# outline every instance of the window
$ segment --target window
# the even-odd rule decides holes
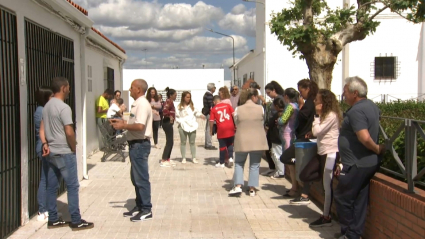
[[[247,74],[244,74],[243,77],[243,84],[245,84],[247,80]]]
[[[107,67],[107,88],[113,90],[113,91],[115,90],[114,85],[114,69]]]
[[[374,77],[375,75],[375,79],[396,79],[397,77],[397,57],[390,56],[392,57],[375,57],[374,68],[375,72]]]
[[[249,79],[255,80],[254,76],[254,72],[250,72],[250,76]]]

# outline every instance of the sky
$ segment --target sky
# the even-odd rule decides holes
[[[225,80],[231,80],[231,74],[228,68],[233,64],[233,54],[232,39],[206,30],[211,29],[234,37],[236,61],[255,47],[255,3],[245,2],[241,0],[118,0],[75,0],[73,1],[88,10],[89,16],[95,23],[94,27],[101,31],[106,36],[126,50],[128,58],[124,66],[128,69],[160,68],[167,69],[175,68],[186,69],[213,68],[225,68]]]

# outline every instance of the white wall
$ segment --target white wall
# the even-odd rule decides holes
[[[74,44],[74,61],[75,83],[75,88],[71,89],[75,95],[76,103],[76,115],[77,141],[82,143],[82,120],[81,85],[80,80],[81,76],[80,61],[80,41],[79,34],[72,29],[68,24],[41,8],[31,1],[2,0],[0,4],[16,14],[17,18],[18,42],[18,57],[23,60],[24,64],[22,66],[26,69],[25,33],[25,19],[30,20],[72,40]],[[21,169],[22,175],[21,179],[22,185],[22,224],[28,222],[28,208],[27,204],[28,200],[27,196],[28,194],[28,165],[28,141],[26,140],[28,136],[27,128],[28,118],[34,116],[28,116],[27,109],[27,104],[28,100],[27,95],[26,72],[24,69],[23,75],[21,71],[20,76],[22,80],[20,86],[20,90],[21,138],[24,140],[21,140]],[[77,145],[78,176],[82,179],[82,152],[81,145]]]
[[[121,75],[119,67],[119,61],[104,53],[99,50],[89,46],[90,45],[86,45],[86,68],[91,65],[92,69],[92,77],[85,76],[89,79],[92,79],[92,92],[87,92],[86,97],[86,103],[87,107],[86,111],[87,117],[87,125],[86,129],[87,131],[87,135],[86,152],[88,156],[92,154],[95,150],[99,149],[100,143],[100,133],[97,128],[95,114],[95,102],[98,97],[102,94],[107,87],[106,79],[105,75],[106,67],[114,69],[115,85],[115,90],[121,90]],[[128,100],[124,103],[128,106]]]
[[[241,63],[237,65],[236,75],[236,79],[240,79],[240,82],[241,86],[244,84],[243,79],[244,74],[248,75],[247,76],[246,80],[250,79],[250,73],[253,72],[254,72],[254,80],[257,80],[259,76],[255,75],[257,74],[257,65],[258,61],[256,60],[255,53],[251,52],[250,51],[246,58],[245,57]]]
[[[154,87],[158,90],[163,90],[167,87],[177,90],[190,90],[192,94],[192,100],[197,109],[201,110],[203,106],[203,96],[207,89],[207,83],[215,83],[217,90],[215,94],[218,94],[218,89],[224,85],[224,69],[124,69],[123,74],[123,90],[129,90],[131,83],[134,79],[143,79],[147,81],[149,87]],[[132,105],[133,100],[130,96],[129,105]]]
[[[364,79],[368,85],[369,90],[368,97],[371,98],[378,97],[374,100],[381,101],[380,94],[391,94],[390,100],[395,100],[395,97],[404,100],[418,97],[418,56],[421,28],[420,24],[415,25],[405,21],[407,20],[396,18],[398,19],[382,19],[380,26],[378,26],[376,33],[367,37],[362,41],[350,43],[350,49],[349,53],[350,63],[350,75],[355,76],[357,75]],[[387,56],[397,56],[400,63],[399,76],[395,81],[374,80],[374,58],[380,56]]]

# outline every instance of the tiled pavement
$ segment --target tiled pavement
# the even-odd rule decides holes
[[[161,168],[158,163],[162,153],[162,149],[152,149],[149,159],[153,209],[153,220],[133,223],[127,218],[122,217],[122,213],[134,207],[134,189],[129,178],[130,166],[128,158],[125,163],[113,158],[104,163],[100,162],[101,153],[97,153],[88,160],[89,174],[90,179],[81,182],[80,193],[80,208],[83,219],[95,222],[95,228],[74,233],[69,227],[48,230],[45,223],[37,222],[35,217],[27,224],[14,233],[10,238],[135,238],[273,238],[335,238],[340,229],[335,221],[332,227],[311,230],[307,224],[318,218],[321,211],[313,202],[307,206],[299,206],[289,205],[289,199],[285,199],[281,196],[286,188],[290,186],[289,182],[283,178],[275,180],[268,177],[260,176],[260,184],[257,196],[251,197],[244,192],[240,198],[228,197],[227,191],[232,187],[233,168],[214,168],[215,161],[218,156],[218,151],[208,151],[203,148],[203,129],[201,125],[197,136],[197,151],[199,164],[192,164],[190,157],[187,164],[181,164],[178,133],[175,129],[175,141],[172,156],[177,162],[177,166],[172,168]],[[66,193],[58,198],[58,207],[65,220],[71,220],[68,212]],[[160,146],[165,144],[165,136],[160,128]],[[267,164],[264,160],[261,165],[261,171],[266,170]],[[213,143],[218,146],[215,138]],[[187,147],[188,156],[191,152]],[[245,180],[248,174],[246,169]]]

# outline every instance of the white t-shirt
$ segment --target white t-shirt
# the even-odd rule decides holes
[[[145,96],[140,96],[131,106],[130,114],[129,119],[127,122],[129,124],[141,124],[145,126],[144,131],[127,131],[127,140],[135,140],[148,138],[152,138],[152,129],[153,117],[152,112],[151,105],[148,101]]]
[[[109,108],[107,112],[107,118],[113,118],[113,115],[114,117],[116,113],[120,111],[119,105],[118,107],[114,102]]]

